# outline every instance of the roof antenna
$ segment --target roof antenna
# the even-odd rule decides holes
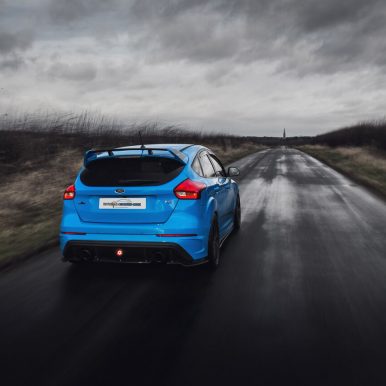
[[[141,145],[141,149],[145,149],[145,147],[143,141],[142,136],[140,131],[138,131],[139,136]]]

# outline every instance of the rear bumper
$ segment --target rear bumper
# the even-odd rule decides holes
[[[171,242],[135,242],[113,241],[97,241],[78,240],[67,242],[63,252],[64,261],[110,262],[117,263],[151,263],[153,262],[171,264],[178,264],[186,266],[192,266],[201,264],[206,262],[206,258],[197,259],[193,259],[189,253],[178,244]],[[122,256],[117,256],[117,249],[123,250]]]
[[[207,247],[208,241],[205,235],[173,237],[159,237],[155,235],[133,235],[88,233],[83,235],[77,235],[60,233],[60,245],[63,255],[69,243],[78,243],[78,245],[88,243],[102,244],[118,246],[120,245],[129,244],[134,245],[139,244],[144,246],[162,248],[162,245],[176,245],[178,249],[181,248],[194,261],[206,258],[207,254]]]

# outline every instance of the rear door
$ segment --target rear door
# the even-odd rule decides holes
[[[200,154],[200,161],[203,172],[205,177],[211,180],[211,185],[207,188],[210,194],[216,198],[217,204],[218,220],[220,231],[220,235],[222,236],[226,229],[226,206],[223,204],[226,199],[226,192],[224,186],[218,177],[216,171],[212,162],[211,161],[209,153],[203,150]]]
[[[210,154],[209,156],[214,168],[218,179],[218,183],[221,188],[221,205],[223,209],[224,217],[223,219],[224,223],[224,230],[226,231],[231,225],[233,221],[234,210],[235,200],[235,194],[231,184],[231,180],[226,174],[224,167],[218,159],[214,154]]]
[[[173,192],[176,183],[175,179],[182,171],[185,165],[174,159],[168,157],[150,156],[127,156],[125,157],[107,157],[99,159],[91,163],[81,172],[76,184],[76,196],[74,203],[78,214],[82,221],[98,223],[132,224],[155,223],[163,223],[167,221],[172,213],[178,201]]]

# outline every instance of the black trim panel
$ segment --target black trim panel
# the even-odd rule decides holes
[[[186,266],[193,266],[205,263],[208,259],[193,260],[186,250],[176,243],[167,242],[163,243],[157,242],[130,242],[108,241],[91,241],[75,240],[67,242],[63,255],[64,261],[70,261],[77,262],[81,261],[96,262],[131,263],[150,263],[154,262],[172,264],[178,264]],[[122,249],[123,255],[119,257],[115,254],[117,249]]]

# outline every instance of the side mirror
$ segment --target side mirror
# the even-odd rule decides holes
[[[227,173],[228,177],[234,177],[239,175],[240,173],[239,169],[235,167],[229,167]]]

